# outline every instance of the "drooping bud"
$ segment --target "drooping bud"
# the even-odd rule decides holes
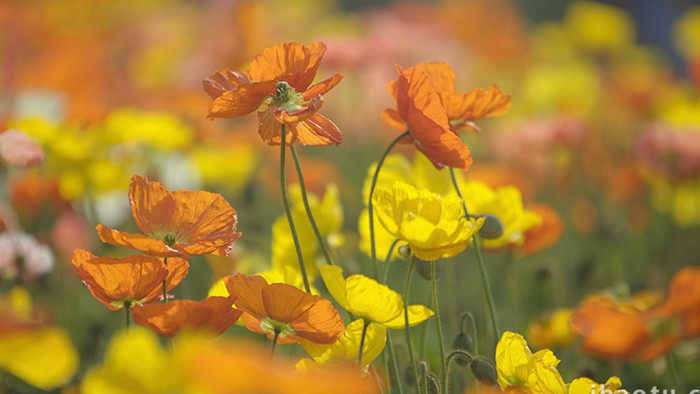
[[[477,215],[474,216],[486,218],[483,225],[479,231],[480,236],[485,239],[496,239],[500,237],[504,234],[504,227],[503,223],[499,217],[493,214],[486,213],[487,214]]]
[[[453,342],[453,348],[457,349],[462,350],[471,354],[473,351],[473,341],[471,337],[467,334],[461,331],[455,338]],[[457,355],[454,360],[458,365],[463,366],[468,365],[470,360],[463,356]]]
[[[479,382],[485,385],[493,385],[497,384],[498,380],[498,375],[496,370],[494,366],[489,361],[482,357],[478,356],[471,361],[470,367],[473,374]]]

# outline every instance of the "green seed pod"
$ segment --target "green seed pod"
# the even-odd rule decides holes
[[[498,375],[496,370],[494,366],[489,361],[482,357],[478,356],[473,359],[470,365],[473,374],[477,379],[481,383],[485,385],[493,385],[497,384],[498,380]]]
[[[432,273],[431,272],[431,263],[426,261],[420,260],[416,260],[416,269],[419,275],[426,280],[430,281]],[[440,278],[440,265],[439,261],[435,262],[436,266],[435,269],[436,280]]]
[[[455,338],[453,342],[453,348],[465,351],[471,354],[473,351],[473,342],[471,337],[467,334],[462,332],[458,334]],[[461,366],[465,366],[469,364],[469,359],[466,358],[460,355],[456,355],[454,360],[457,364]]]
[[[502,221],[495,215],[486,213],[488,214],[479,215],[476,217],[484,217],[485,219],[484,223],[479,232],[480,236],[485,239],[496,239],[500,237],[504,234],[504,226]]]

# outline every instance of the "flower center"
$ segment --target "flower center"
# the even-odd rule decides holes
[[[183,241],[183,237],[179,236],[177,232],[165,230],[160,231],[155,231],[147,235],[151,238],[156,239],[161,241],[169,247],[172,248],[178,241]]]
[[[261,319],[260,327],[263,331],[269,333],[273,334],[278,334],[278,338],[284,338],[295,334],[295,331],[289,323],[285,323],[277,321],[268,317]]]
[[[303,98],[301,93],[299,93],[285,81],[281,81],[277,83],[276,96],[270,96],[268,105],[284,109],[288,111],[301,109],[301,105],[303,102]]]

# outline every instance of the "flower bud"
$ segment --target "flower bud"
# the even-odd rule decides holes
[[[453,348],[465,351],[471,354],[473,350],[473,343],[472,338],[467,334],[461,331],[455,338],[453,342]],[[461,366],[465,366],[468,365],[470,360],[460,355],[456,355],[454,361]]]
[[[410,257],[412,254],[410,247],[408,244],[405,244],[398,247],[398,253],[401,257],[406,258]]]
[[[487,214],[478,215],[478,217],[484,217],[485,219],[483,225],[479,231],[480,236],[485,239],[496,239],[500,237],[504,234],[504,226],[502,221],[496,215],[487,213]]]
[[[432,373],[428,373],[428,378],[427,382],[428,394],[438,394],[441,392],[440,387],[440,385],[436,376]]]
[[[496,370],[494,366],[489,361],[482,357],[475,357],[472,361],[470,365],[473,374],[477,379],[481,383],[485,385],[493,385],[497,384],[498,380],[498,375]]]

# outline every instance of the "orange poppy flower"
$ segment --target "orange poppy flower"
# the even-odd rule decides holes
[[[185,277],[190,266],[185,260],[178,258],[169,259],[167,267],[162,260],[151,256],[131,255],[121,259],[106,257],[98,257],[87,251],[78,249],[73,254],[72,262],[77,269],[77,273],[96,299],[112,310],[119,310],[124,308],[126,303],[132,306],[155,301],[162,297],[162,285],[165,279],[168,292],[176,287]]]
[[[450,124],[444,107],[426,72],[417,67],[410,67],[404,71],[397,65],[398,78],[395,82],[395,90],[389,83],[389,88],[392,92],[397,104],[397,110],[389,109],[384,112],[383,117],[393,126],[400,129],[407,128],[410,134],[407,142],[413,142],[420,151],[439,169],[445,166],[467,170],[472,164],[472,160],[469,150],[457,134],[450,129]]]
[[[463,129],[480,130],[472,121],[487,117],[501,115],[510,108],[511,100],[510,96],[499,90],[495,85],[491,88],[476,88],[465,94],[459,94],[455,92],[455,74],[453,69],[447,64],[443,62],[424,62],[415,66],[426,73],[431,84],[437,93],[444,108],[449,121],[451,130],[456,131]],[[385,116],[390,123],[396,125],[401,130],[403,126],[397,117],[397,113],[389,109]],[[387,85],[393,97],[397,98],[397,81],[392,81]]]
[[[133,323],[146,327],[160,335],[172,337],[185,330],[192,331],[200,331],[218,336],[236,322],[243,311],[232,308],[234,299],[230,297],[209,297],[199,302],[188,300],[176,300],[166,303],[154,303],[141,305],[133,310]]]
[[[680,329],[680,335],[684,337],[691,337],[700,334],[700,267],[693,267],[687,266],[674,275],[669,286],[667,298],[665,303],[651,311],[652,317],[658,319],[678,319],[682,321],[682,326]]]
[[[563,222],[556,211],[550,206],[543,204],[533,204],[527,208],[533,211],[542,218],[542,222],[525,231],[524,236],[525,242],[518,248],[525,256],[529,256],[546,249],[556,244],[563,234],[564,228]]]
[[[260,276],[247,276],[239,273],[234,276],[230,276],[223,279],[227,289],[232,296],[236,297],[235,305],[244,312],[241,318],[248,329],[254,332],[265,334],[271,339],[277,336],[277,343],[297,343],[299,337],[315,343],[324,344],[333,344],[344,331],[344,325],[336,310],[329,301],[321,297],[307,293],[293,286],[281,283],[268,284],[265,279]]]
[[[323,104],[323,95],[336,85],[344,77],[339,73],[310,87],[326,49],[326,43],[314,42],[307,47],[302,44],[291,42],[268,47],[251,62],[248,70],[244,72],[229,71],[215,72],[203,81],[204,90],[214,99],[209,106],[207,119],[236,117],[250,113],[263,107],[258,113],[259,127],[258,131],[264,142],[270,145],[281,145],[281,125],[285,123],[287,132],[285,142],[288,146],[298,139],[302,144],[318,146],[334,144],[339,145],[342,141],[342,134],[334,123],[317,112]]]
[[[144,177],[134,175],[131,180],[129,195],[133,216],[138,227],[145,234],[133,234],[117,231],[102,225],[96,227],[102,241],[111,244],[139,250],[147,255],[163,257],[181,256],[186,258],[190,255],[214,254],[224,256],[230,254],[232,242],[242,235],[236,231],[237,221],[237,213],[220,194],[203,191],[190,191],[186,190],[170,191],[157,182],[153,182]]]

